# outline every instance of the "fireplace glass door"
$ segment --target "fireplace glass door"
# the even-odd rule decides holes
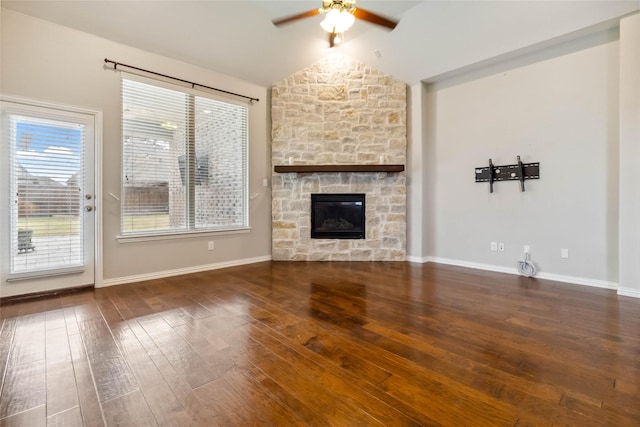
[[[320,239],[365,239],[365,194],[343,194],[323,193],[321,194],[311,194],[311,238]]]

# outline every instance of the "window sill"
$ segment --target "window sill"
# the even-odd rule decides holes
[[[149,241],[168,240],[183,239],[188,238],[227,235],[238,234],[245,234],[251,231],[251,227],[244,227],[242,228],[231,229],[213,230],[193,231],[164,233],[160,234],[149,234],[127,235],[120,235],[116,237],[118,243],[129,243]]]

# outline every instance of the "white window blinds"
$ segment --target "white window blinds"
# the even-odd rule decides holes
[[[63,268],[83,265],[82,213],[83,201],[84,154],[85,126],[81,124],[12,114],[8,118],[8,140],[10,144],[10,217],[12,237],[11,242],[11,274],[58,268]]]
[[[123,129],[122,152],[122,235],[169,233],[196,230],[212,230],[248,227],[247,199],[248,108],[244,106],[199,96],[178,89],[172,89],[125,78],[122,82],[122,123]]]

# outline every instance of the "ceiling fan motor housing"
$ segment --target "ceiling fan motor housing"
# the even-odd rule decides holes
[[[326,13],[333,9],[336,9],[340,11],[346,11],[352,13],[354,9],[354,5],[356,2],[356,0],[351,1],[347,0],[326,0],[322,2],[322,7],[317,10],[321,13]]]

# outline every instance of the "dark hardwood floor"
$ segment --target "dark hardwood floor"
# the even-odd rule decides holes
[[[180,426],[329,425],[566,426],[640,426],[640,300],[618,296],[612,291],[434,264],[388,263],[304,263],[269,262],[2,305],[0,337],[0,426]]]

